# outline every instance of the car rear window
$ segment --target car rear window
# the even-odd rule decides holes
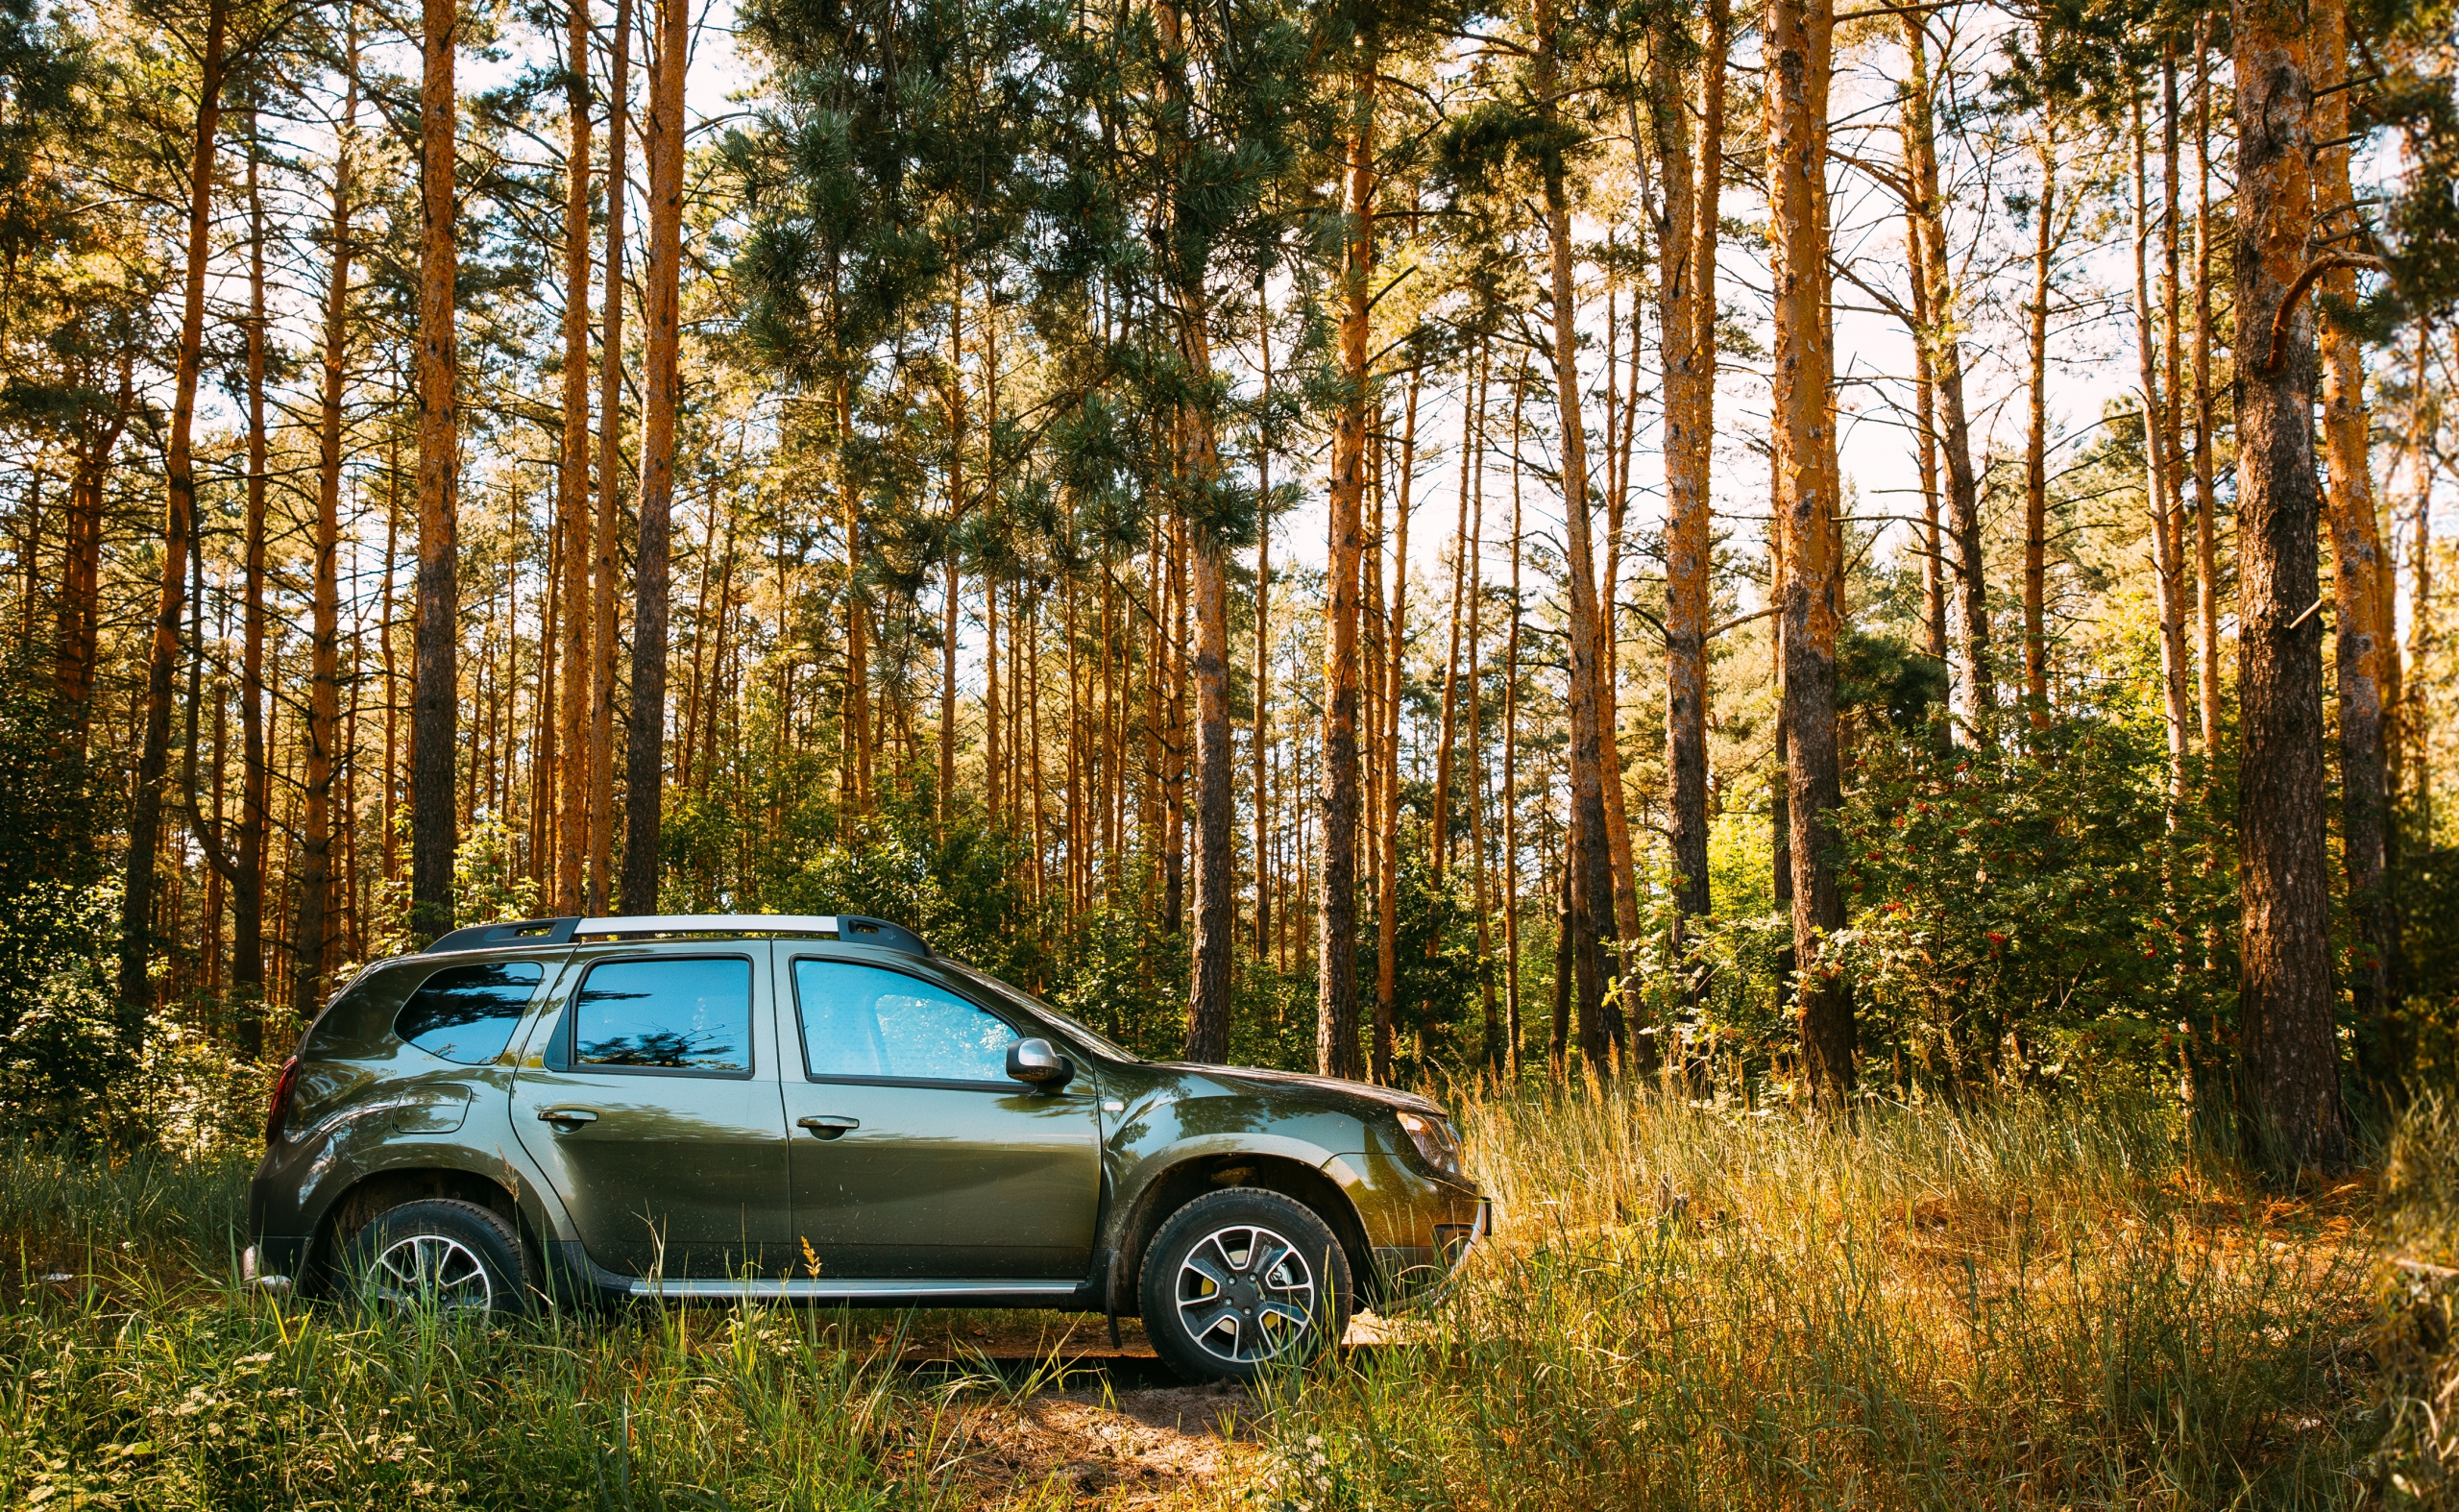
[[[740,957],[669,958],[608,961],[593,965],[574,1002],[572,1040],[573,1058],[579,1065],[743,1076],[751,1070],[751,971],[749,962]]]
[[[465,1064],[485,1064],[499,1058],[543,978],[543,966],[536,962],[513,961],[450,966],[432,973],[403,1006],[394,1020],[395,1034],[402,1039],[442,1059]]]

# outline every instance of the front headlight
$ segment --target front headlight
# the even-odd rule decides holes
[[[1459,1135],[1447,1118],[1401,1110],[1398,1119],[1430,1168],[1457,1180],[1462,1175],[1462,1153]]]

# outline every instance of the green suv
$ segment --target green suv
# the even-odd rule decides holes
[[[1437,1284],[1489,1228],[1491,1207],[1462,1173],[1459,1138],[1440,1107],[1408,1093],[1328,1078],[1141,1060],[1042,1003],[877,918],[745,915],[544,919],[458,929],[417,955],[368,966],[317,1017],[277,1083],[250,1203],[246,1276],[267,1288],[425,1298],[437,1305],[517,1313],[543,1298],[775,1299],[834,1305],[1046,1307],[1138,1316],[1161,1357],[1191,1378],[1242,1378],[1338,1334],[1354,1305],[1395,1305]]]

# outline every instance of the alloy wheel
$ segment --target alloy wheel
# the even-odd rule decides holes
[[[458,1239],[440,1234],[415,1234],[394,1241],[378,1255],[370,1274],[378,1300],[391,1305],[414,1304],[447,1311],[490,1311],[494,1304],[492,1277],[476,1253]]]
[[[1180,1265],[1176,1292],[1180,1320],[1189,1337],[1208,1354],[1229,1364],[1247,1365],[1278,1357],[1300,1344],[1313,1327],[1317,1287],[1314,1274],[1298,1246],[1269,1228],[1237,1224],[1214,1231],[1194,1245]]]

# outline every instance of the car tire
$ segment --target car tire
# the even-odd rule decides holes
[[[448,1199],[423,1199],[386,1209],[361,1229],[349,1249],[345,1281],[366,1305],[377,1307],[430,1307],[443,1313],[512,1316],[527,1312],[530,1299],[520,1245],[510,1223],[500,1215],[476,1204]]]
[[[1286,1195],[1257,1188],[1232,1188],[1209,1193],[1185,1205],[1165,1220],[1145,1252],[1138,1293],[1145,1330],[1157,1354],[1181,1378],[1191,1381],[1254,1380],[1272,1369],[1303,1360],[1339,1341],[1354,1298],[1351,1263],[1333,1231],[1316,1211]]]

